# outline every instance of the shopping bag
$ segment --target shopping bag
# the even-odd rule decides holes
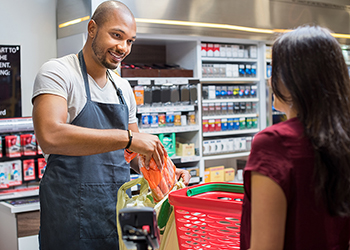
[[[119,240],[119,249],[122,250],[127,250],[127,249],[122,239],[122,232],[121,228],[119,224],[119,212],[122,208],[135,206],[142,207],[154,207],[154,202],[152,197],[149,192],[149,186],[147,181],[143,178],[139,178],[128,182],[122,185],[118,191],[118,200],[116,208],[117,228]],[[134,186],[140,184],[140,191],[139,195],[136,195],[130,198],[126,192],[126,190],[127,190]]]
[[[159,250],[170,250],[168,249],[175,250],[179,250],[177,235],[176,231],[176,227],[174,211],[172,209],[172,211],[168,220],[167,223],[163,236],[161,236],[161,244]]]

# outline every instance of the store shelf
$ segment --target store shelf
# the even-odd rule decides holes
[[[200,128],[199,125],[190,125],[188,126],[180,126],[166,127],[148,128],[144,128],[140,129],[140,132],[153,134],[168,133],[172,133],[189,132],[194,131],[198,132]]]
[[[19,189],[11,189],[3,191],[0,190],[0,200],[4,200],[18,198],[22,198],[26,197],[35,196],[39,195],[39,186],[35,186],[35,187]]]
[[[10,212],[14,214],[15,213],[27,212],[34,211],[38,211],[40,208],[40,203],[38,202],[28,204],[14,205],[9,204],[5,202],[0,202],[0,204],[8,208]]]
[[[174,164],[181,163],[195,162],[200,161],[201,157],[199,156],[191,156],[187,157],[179,156],[172,156],[171,159],[174,163]]]
[[[227,154],[213,155],[209,155],[203,156],[203,160],[216,160],[220,159],[235,158],[244,157],[249,156],[250,152],[249,151],[247,152],[238,152]]]
[[[20,132],[25,131],[34,131],[32,119],[31,117],[26,117],[28,118],[22,118],[4,119],[0,119],[0,133]]]
[[[259,100],[259,98],[230,98],[228,99],[208,99],[202,100],[202,103],[211,103],[228,102],[258,102]]]
[[[237,77],[239,78],[202,78],[199,80],[203,83],[254,83],[259,81],[259,78],[251,78],[245,77],[247,78],[241,77]]]
[[[123,78],[130,82],[130,84],[135,85],[182,85],[191,83],[192,84],[199,83],[199,82],[198,78],[194,78],[182,77],[178,78],[174,77],[151,77],[153,78],[147,77],[143,77],[145,78],[139,77],[132,78],[128,77],[130,78]]]
[[[233,118],[250,117],[258,117],[258,114],[254,113],[249,113],[251,114],[240,114],[224,115],[219,115],[207,116],[203,116],[202,120],[217,119],[223,119],[228,118],[226,119]]]
[[[234,135],[243,134],[251,134],[259,132],[259,129],[247,129],[243,130],[233,130],[229,131],[211,132],[207,132],[203,133],[203,137],[207,137],[222,136]]]
[[[235,62],[245,62],[243,63],[250,62],[255,62],[255,63],[259,60],[256,58],[237,58],[219,57],[202,57],[202,62]]]
[[[146,107],[140,106],[142,107],[137,107],[137,113],[139,114],[143,113],[160,112],[170,112],[183,111],[181,112],[194,111],[195,109],[195,105],[178,105],[176,106],[164,106],[150,107]]]

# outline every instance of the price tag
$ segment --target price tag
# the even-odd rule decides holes
[[[151,80],[149,79],[139,79],[138,82],[139,85],[151,85]]]

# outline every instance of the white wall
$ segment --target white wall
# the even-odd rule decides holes
[[[32,108],[31,99],[33,84],[36,74],[43,63],[52,58],[56,57],[56,0],[0,0],[0,44],[5,45],[21,45],[21,77],[22,99],[22,116],[32,116]]]

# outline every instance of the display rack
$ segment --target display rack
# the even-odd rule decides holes
[[[0,200],[14,199],[35,196],[39,196],[39,183],[38,166],[36,161],[40,158],[44,158],[41,153],[37,153],[34,155],[24,155],[12,157],[9,157],[6,152],[7,148],[5,142],[4,137],[10,135],[17,135],[29,133],[34,133],[33,123],[31,117],[24,117],[22,118],[0,119],[0,137],[1,135],[3,140],[2,143],[2,156],[0,159],[0,164],[12,161],[21,161],[21,171],[20,176],[21,180],[21,184],[17,184],[13,186],[6,187],[2,186],[0,190]],[[33,159],[34,159],[35,163],[35,178],[31,180],[25,180],[24,177],[23,161]]]

